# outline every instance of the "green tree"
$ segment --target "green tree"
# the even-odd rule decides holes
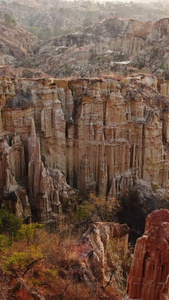
[[[4,235],[2,234],[0,234],[0,251],[2,251],[8,247],[11,243],[10,244],[10,239]]]
[[[95,209],[94,205],[87,202],[84,202],[84,204],[78,206],[76,214],[76,216],[79,221],[83,221],[87,222],[91,221],[91,219]]]
[[[6,209],[0,209],[0,232],[1,234],[5,234],[10,237],[11,240],[16,237],[18,232],[21,227],[21,223],[22,224],[21,220],[17,218],[14,214],[9,213]]]
[[[10,256],[10,252],[6,251],[6,255],[3,256],[3,261],[1,262],[1,266],[2,270],[6,271],[6,272],[10,273],[15,277],[20,277],[20,276],[24,277],[24,276],[29,270],[33,268],[35,264],[36,264],[44,258],[40,247],[36,247],[32,246],[27,249],[28,250],[21,252],[17,252],[19,251],[13,252]]]
[[[118,200],[113,197],[109,197],[106,201],[105,197],[97,197],[93,194],[90,194],[90,195],[89,199],[83,202],[82,204],[78,205],[76,211],[74,220],[73,218],[70,219],[74,222],[75,230],[86,230],[88,226],[89,223],[101,221],[108,222],[113,222],[117,220],[117,216],[118,212],[121,208],[120,203]]]
[[[33,223],[29,224],[23,224],[20,230],[19,231],[19,236],[22,238],[26,238],[27,242],[28,246],[29,245],[31,241],[32,242],[36,235],[37,231],[38,229],[39,231],[39,229],[44,227],[44,225],[36,223]]]

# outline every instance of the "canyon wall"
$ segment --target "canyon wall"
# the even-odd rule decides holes
[[[62,207],[64,211],[64,203],[72,204],[77,188],[84,196],[91,192],[107,197],[119,197],[128,192],[129,188],[133,186],[137,179],[142,179],[168,190],[169,184],[168,173],[169,159],[167,147],[169,140],[169,107],[168,102],[157,90],[157,79],[150,75],[140,75],[129,78],[115,78],[73,79],[59,80],[50,78],[40,79],[22,79],[0,78],[0,189],[0,200],[10,204],[15,213],[30,221],[33,212],[36,220],[41,220],[53,223]]]
[[[128,279],[128,286],[127,288],[130,299],[153,300],[165,300],[169,299],[169,282],[168,278],[169,268],[169,211],[162,209],[161,210],[152,212],[147,218],[146,223],[144,235],[140,238],[137,241],[135,249],[133,262]]]

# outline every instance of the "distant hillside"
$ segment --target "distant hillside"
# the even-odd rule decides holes
[[[56,77],[88,77],[114,73],[123,74],[129,74],[140,71],[156,74],[160,78],[169,78],[169,48],[168,44],[169,32],[169,18],[164,18],[154,23],[150,21],[144,22],[130,18],[122,18],[110,16],[78,31],[51,38],[46,41],[42,41],[26,30],[20,27],[17,22],[10,14],[6,14],[0,21],[0,66],[5,66],[5,68],[0,67],[0,74],[8,75],[16,77],[43,77],[48,75]],[[11,68],[21,68],[16,70]]]
[[[46,1],[42,0],[37,1],[35,0],[18,0],[14,1],[8,0],[0,0],[0,10],[3,18],[5,14],[10,14],[16,21],[19,25],[33,33],[41,39],[47,39],[53,36],[58,36],[79,30],[86,26],[91,25],[110,16],[129,18],[134,18],[142,21],[146,21],[150,20],[155,21],[169,16],[169,7],[167,3],[155,2],[157,3],[136,3],[132,1],[128,2],[124,1],[124,2],[115,1],[99,2],[90,0],[86,1],[82,0],[67,1],[55,0],[50,0]]]
[[[155,23],[138,21],[133,19],[110,17],[91,26],[86,28],[82,31],[50,39],[42,45],[36,53],[34,58],[39,67],[45,72],[55,77],[76,76],[80,77],[99,76],[104,73],[118,72],[119,73],[134,72],[138,69],[150,73],[154,73],[161,77],[169,77],[169,51],[168,47],[169,27],[169,18],[163,19]]]
[[[32,54],[36,49],[38,45],[38,39],[33,35],[27,31],[18,26],[17,25],[14,21],[9,18],[9,19],[4,20],[0,20],[0,65],[5,65],[18,66],[22,61],[22,64],[27,61],[29,61]]]

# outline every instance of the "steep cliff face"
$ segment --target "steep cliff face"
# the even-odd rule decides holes
[[[137,240],[137,243],[135,249],[133,263],[130,272],[128,280],[128,290],[129,298],[135,299],[152,300],[161,300],[168,299],[168,295],[169,286],[168,282],[169,264],[169,212],[166,210],[158,210],[160,211],[155,211],[148,216],[146,221],[145,232],[143,236]]]
[[[169,181],[168,176],[168,169],[169,159],[167,149],[167,144],[169,139],[168,126],[168,102],[156,91],[157,81],[153,76],[139,76],[134,78],[123,79],[119,81],[112,79],[90,79],[66,80],[44,79],[34,80],[1,78],[0,85],[0,110],[1,114],[0,123],[0,162],[1,172],[0,177],[1,201],[10,200],[16,210],[15,203],[21,208],[16,211],[30,219],[30,205],[37,219],[49,221],[52,217],[55,218],[60,209],[60,202],[64,202],[74,194],[73,188],[78,189],[84,196],[91,192],[107,197],[112,196],[118,197],[127,192],[138,178],[148,181],[168,190]]]

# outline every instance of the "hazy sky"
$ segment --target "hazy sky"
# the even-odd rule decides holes
[[[91,0],[89,1],[98,2],[129,2],[133,1],[131,2],[144,3],[148,3],[146,4],[153,2],[162,2],[160,3],[166,2],[164,3],[169,2],[169,0]],[[73,0],[65,0],[68,1],[75,1]]]
[[[130,1],[135,2],[139,3],[137,2],[144,3],[159,2],[168,2],[169,0],[89,0],[95,2],[96,2],[100,1],[98,2],[109,2],[107,1],[112,2],[132,2]]]

